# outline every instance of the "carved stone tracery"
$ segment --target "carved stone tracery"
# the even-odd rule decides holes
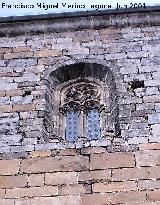
[[[95,85],[88,83],[79,83],[71,86],[66,90],[62,106],[61,105],[61,110],[64,114],[68,111],[79,111],[83,110],[84,112],[91,109],[97,109],[101,112],[102,109],[104,109],[104,105],[102,105],[101,100],[101,92],[99,88]]]

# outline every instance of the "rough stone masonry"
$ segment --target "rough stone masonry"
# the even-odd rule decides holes
[[[0,18],[0,205],[123,205],[160,205],[160,51],[160,7],[150,7],[152,8],[127,10],[95,12],[84,12],[69,14],[46,15],[8,18]],[[62,68],[68,69],[67,73],[71,67],[83,66],[89,69],[96,66],[100,71],[106,69],[112,76],[109,93],[116,93],[117,97],[115,103],[117,103],[118,127],[119,131],[118,135],[106,131],[106,136],[98,140],[87,140],[82,139],[75,142],[68,142],[58,134],[62,126],[56,105],[57,100],[54,96],[56,89],[56,80],[63,76]],[[58,77],[54,79],[56,72]],[[115,84],[112,86],[113,78]],[[112,112],[110,118],[112,122]]]

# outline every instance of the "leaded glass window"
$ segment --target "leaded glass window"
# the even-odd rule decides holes
[[[69,141],[76,141],[78,139],[79,131],[79,119],[78,112],[70,111],[71,112],[67,112],[66,115],[66,140]]]
[[[98,110],[99,109],[91,109],[93,110],[89,110],[86,117],[86,122],[87,134],[87,138],[91,140],[98,139],[99,139],[101,135],[100,122],[100,114]]]

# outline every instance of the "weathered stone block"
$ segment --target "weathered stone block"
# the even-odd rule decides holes
[[[12,105],[0,105],[0,112],[11,112],[12,110]]]
[[[154,114],[149,114],[148,117],[148,122],[151,124],[155,124],[156,122],[156,124],[159,123],[160,123],[160,113],[156,113]]]
[[[14,89],[10,90],[7,90],[6,92],[6,96],[18,96],[22,95],[23,91],[19,89],[14,90]]]
[[[125,192],[135,190],[137,190],[137,186],[135,182],[113,182],[111,183],[94,183],[93,188],[93,192],[105,193],[106,192],[121,192],[121,191]]]
[[[17,152],[15,153],[20,152],[29,151],[33,151],[34,149],[34,145],[30,144],[28,145],[16,146],[12,146],[11,148],[11,152]]]
[[[101,205],[102,205],[106,203],[108,203],[106,204],[110,203],[110,194],[108,193],[94,193],[92,194],[82,194],[81,197],[81,204],[94,205],[98,205],[96,204]]]
[[[11,175],[18,174],[19,170],[20,160],[0,160],[0,175]]]
[[[1,199],[1,198],[5,198],[5,189],[0,189],[0,201]]]
[[[116,153],[114,154],[108,153],[96,154],[91,155],[91,168],[92,170],[97,169],[113,168],[122,167],[134,167],[134,158],[132,154],[128,153]],[[102,160],[99,160],[100,159]]]
[[[159,65],[151,66],[146,66],[148,65],[144,66],[141,66],[139,69],[140,72],[143,73],[151,72],[158,71],[160,67]]]
[[[160,100],[160,96],[158,95],[153,95],[151,96],[144,96],[143,99],[145,103],[148,102],[146,103],[150,103],[153,102],[151,103],[159,102]]]
[[[33,158],[36,157],[46,157],[51,156],[51,151],[49,150],[45,151],[35,151],[31,152],[30,156]]]
[[[159,162],[160,154],[160,150],[144,150],[146,151],[142,151],[136,152],[136,156],[135,154],[137,166],[156,166],[160,165],[160,160]]]
[[[65,49],[64,48],[63,55],[85,55],[89,54],[89,49],[88,48],[84,48],[75,46],[71,46],[73,47]]]
[[[1,205],[14,205],[14,200],[10,199],[0,199],[0,201]]]
[[[131,168],[115,169],[114,168],[113,173],[112,177],[113,181],[122,181],[135,180],[144,179],[159,178],[160,174],[160,167],[158,166],[156,167],[139,167]]]
[[[57,43],[63,43],[61,44],[67,43],[71,43],[72,42],[72,38],[67,37],[65,38],[59,38],[57,39]]]
[[[153,136],[158,137],[159,136],[160,138],[160,124],[156,124],[152,125],[152,130]]]
[[[76,195],[81,194],[79,195],[86,193],[91,193],[91,185],[87,185],[85,186],[81,184],[77,184],[79,185],[74,185],[60,186],[59,189],[59,195],[74,195],[72,196]]]
[[[125,192],[113,193],[111,195],[111,203],[115,204],[118,203],[116,204],[121,203],[133,203],[133,200],[135,204],[138,203],[144,203],[142,202],[146,201],[146,193],[141,191],[142,192],[134,191],[127,191],[129,192]]]
[[[68,185],[73,184],[77,184],[77,180],[78,174],[75,172],[58,172],[56,173],[49,173],[45,174],[45,184],[48,185],[62,185],[66,184]]]
[[[24,73],[23,77],[16,77],[14,78],[15,82],[26,82],[39,81],[40,80],[40,76],[33,73]]]
[[[160,103],[156,103],[155,106],[155,108],[156,112],[160,112]]]
[[[155,190],[153,191],[147,192],[147,199],[150,201],[159,201],[160,199],[160,190],[158,189],[159,190]]]
[[[138,182],[138,186],[140,190],[149,190],[158,189],[160,186],[160,180],[156,181],[158,180],[142,180]]]
[[[67,156],[63,157],[57,157],[39,158],[37,159],[35,158],[23,160],[21,166],[21,171],[25,173],[41,173],[45,172],[62,171],[76,171],[85,170],[89,168],[89,160],[87,156],[79,156],[75,157],[71,156]],[[45,167],[44,165],[45,162]]]
[[[34,57],[55,57],[60,55],[62,53],[58,50],[52,49],[54,50],[45,50],[35,51],[34,53]]]
[[[9,104],[10,104],[10,98],[8,97],[0,97],[0,105]]]
[[[139,147],[140,150],[159,150],[160,148],[160,143],[147,143],[145,144],[141,144]]]
[[[12,112],[23,112],[35,110],[36,105],[32,103],[33,104],[14,104],[12,110]]]
[[[110,179],[111,179],[111,171],[109,170],[96,170],[98,171],[94,170],[96,171],[90,171],[80,172],[79,175],[78,181],[81,182],[86,183],[84,182],[95,181],[103,181],[101,180],[106,181]]]
[[[3,90],[9,91],[7,90],[17,89],[18,85],[17,83],[1,83],[0,90],[4,91]]]
[[[6,47],[1,47],[0,49],[0,53],[8,53],[12,52],[12,48]]]
[[[33,175],[29,175],[28,180],[28,185],[31,187],[38,187],[36,186],[43,187],[44,185],[44,175],[42,174],[31,174]]]
[[[27,182],[28,180],[27,176],[23,175],[24,176],[20,175],[18,176],[0,176],[0,188],[12,188],[25,187],[27,186]]]
[[[37,60],[33,58],[28,58],[30,59],[14,59],[9,61],[8,66],[12,68],[13,71],[13,67],[15,70],[16,67],[21,68],[33,66],[37,65]]]
[[[148,142],[148,138],[146,137],[132,137],[134,138],[129,138],[128,143],[131,144],[138,144],[147,143]]]
[[[160,93],[158,89],[158,87],[147,87],[146,91],[146,95],[156,95]]]
[[[33,57],[33,52],[29,51],[31,52],[23,52],[17,53],[19,52],[11,53],[4,54],[4,59],[13,59],[18,58],[16,59],[25,58]]]
[[[44,187],[39,187],[23,188],[7,189],[6,192],[6,197],[9,198],[18,198],[31,197],[35,197],[40,196],[38,197],[45,196],[54,196],[58,195],[58,188],[55,186],[46,186]]]
[[[148,80],[144,82],[145,86],[160,86],[160,80]]]

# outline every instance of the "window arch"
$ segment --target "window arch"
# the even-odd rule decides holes
[[[47,94],[51,97],[47,97],[46,114],[45,120],[44,118],[45,126],[44,133],[51,142],[65,141],[69,141],[92,140],[103,138],[108,138],[112,135],[113,136],[117,136],[120,134],[119,123],[118,101],[116,87],[113,74],[109,68],[102,65],[89,63],[78,63],[76,64],[67,65],[56,70],[51,73],[47,80],[48,89]],[[46,129],[46,124],[50,128],[51,129]]]

